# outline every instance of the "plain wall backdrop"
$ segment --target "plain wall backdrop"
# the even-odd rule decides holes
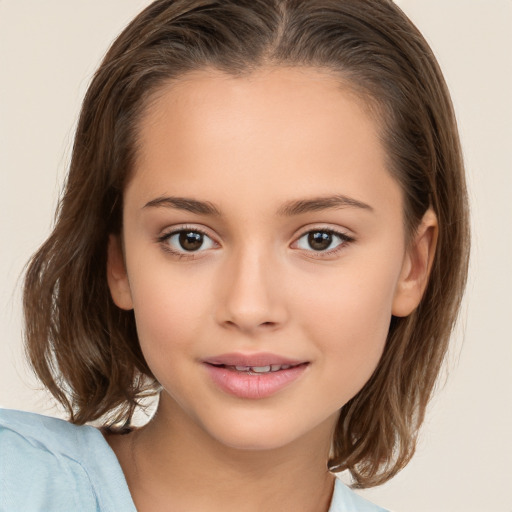
[[[509,324],[512,312],[512,0],[402,0],[397,2],[424,34],[437,55],[450,88],[458,116],[469,181],[474,233],[470,279],[462,316],[447,366],[448,382],[440,388],[429,409],[416,455],[408,467],[387,485],[361,493],[373,501],[396,512],[512,512],[512,336]],[[49,232],[70,153],[74,127],[86,86],[109,44],[132,17],[150,2],[143,0],[0,0],[0,406],[59,415],[48,396],[38,388],[23,359],[20,289],[23,266]]]

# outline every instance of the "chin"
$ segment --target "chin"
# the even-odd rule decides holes
[[[318,435],[323,439],[329,438],[328,445],[332,435],[333,429],[339,413],[317,422],[300,422],[309,415],[279,415],[274,413],[269,416],[260,413],[258,418],[251,414],[243,418],[222,418],[220,422],[203,426],[216,441],[225,446],[235,450],[254,451],[266,451],[277,450],[308,442],[308,439],[313,437],[318,440]]]
[[[216,440],[223,445],[234,450],[243,451],[269,451],[281,449],[292,444],[297,438],[297,436],[292,436],[290,432],[284,433],[277,431],[268,432],[256,431],[240,430],[236,432],[223,432],[222,434],[215,436]]]

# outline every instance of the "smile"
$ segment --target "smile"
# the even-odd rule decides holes
[[[203,362],[211,381],[215,387],[232,396],[245,399],[264,399],[276,394],[289,386],[302,376],[309,366],[309,362],[304,362],[282,358],[269,354],[258,354],[250,356],[236,354],[219,356]]]
[[[251,375],[256,375],[290,369],[294,365],[287,365],[271,364],[273,365],[259,366],[232,366],[218,365],[218,366],[226,368],[229,370],[234,371],[247,373]]]

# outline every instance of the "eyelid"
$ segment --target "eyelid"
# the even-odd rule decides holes
[[[295,236],[293,241],[290,247],[309,254],[307,256],[319,259],[323,258],[327,258],[336,254],[350,244],[356,241],[356,238],[346,230],[342,228],[325,225],[309,225],[302,228],[299,233]],[[305,236],[313,232],[324,232],[329,233],[339,238],[342,242],[334,248],[323,251],[316,251],[313,249],[302,249],[294,246]]]
[[[176,225],[165,228],[156,238],[156,242],[161,245],[162,249],[172,255],[177,256],[181,259],[194,259],[200,256],[209,249],[200,250],[187,252],[187,251],[174,250],[167,242],[172,236],[186,231],[199,233],[208,238],[218,247],[220,246],[216,236],[212,235],[210,230],[202,226],[186,224],[181,225]]]
[[[187,223],[182,224],[177,224],[164,227],[166,228],[161,229],[158,238],[162,238],[178,232],[187,231],[193,231],[201,233],[206,235],[213,239],[217,237],[216,236],[211,229],[199,224]]]
[[[312,223],[310,224],[304,225],[295,231],[295,235],[293,237],[295,240],[308,233],[316,231],[321,231],[330,232],[338,235],[344,237],[355,240],[356,236],[350,229],[337,225],[326,223]]]

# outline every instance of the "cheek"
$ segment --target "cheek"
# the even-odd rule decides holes
[[[310,287],[309,300],[299,306],[302,328],[309,333],[309,338],[315,342],[325,373],[328,377],[327,385],[337,390],[344,389],[345,393],[342,399],[346,401],[356,394],[370,377],[377,365],[384,349],[389,328],[394,291],[400,270],[398,265],[362,265],[360,270],[351,265],[349,271],[340,270],[336,276],[332,276],[322,287],[320,282]]]
[[[196,282],[191,282],[181,274],[176,275],[167,268],[161,268],[154,265],[149,267],[147,271],[137,273],[137,277],[131,284],[134,311],[141,348],[148,360],[155,357],[183,346],[191,346],[190,340],[197,339],[198,329],[202,323],[207,300],[211,292]]]
[[[372,337],[382,335],[383,329],[387,332],[387,326],[391,317],[393,298],[401,266],[397,257],[392,264],[384,260],[379,263],[360,260],[357,264],[348,264],[337,269],[321,275],[315,275],[310,279],[297,282],[294,292],[296,307],[302,309],[298,318],[303,315],[321,331],[325,334],[335,330],[341,334],[356,333],[368,333]]]

